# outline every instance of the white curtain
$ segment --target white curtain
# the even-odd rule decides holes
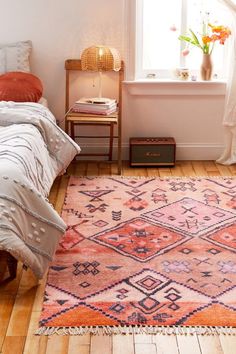
[[[223,153],[220,157],[216,162],[222,164],[228,165],[236,163],[236,3],[231,0],[217,0],[228,8],[232,15],[232,22],[231,27],[233,38],[231,45],[229,56],[230,63],[229,64],[229,69],[227,86],[226,90],[225,105],[223,123],[225,134],[225,148]]]

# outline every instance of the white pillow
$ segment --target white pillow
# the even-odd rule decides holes
[[[29,41],[22,41],[14,43],[0,45],[0,74],[3,74],[10,71],[15,71],[30,72],[30,65],[29,60],[30,54],[32,47],[32,42],[28,40]]]

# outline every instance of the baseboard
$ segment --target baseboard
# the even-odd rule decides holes
[[[223,150],[224,146],[220,144],[207,144],[203,143],[187,144],[181,143],[176,145],[176,159],[179,160],[214,160],[218,159],[221,154]]]
[[[221,154],[223,150],[223,145],[219,144],[194,143],[194,144],[180,143],[176,145],[176,160],[216,160]],[[108,152],[108,145],[101,144],[97,143],[90,143],[86,144],[84,143],[80,145],[83,153],[104,153]],[[125,142],[122,146],[122,160],[129,160],[129,144]],[[92,159],[90,160],[98,159],[105,160],[105,157],[98,158],[90,157],[91,158],[81,156],[80,159]],[[113,159],[116,159],[117,153],[117,146],[118,145],[114,144],[114,148]]]

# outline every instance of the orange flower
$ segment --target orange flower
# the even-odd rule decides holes
[[[189,30],[190,34],[188,35],[181,35],[180,34],[179,39],[187,42],[199,48],[206,54],[211,54],[214,47],[214,44],[217,40],[223,46],[226,40],[231,34],[231,30],[227,27],[220,25],[222,26],[217,26],[211,25],[209,22],[208,24],[204,23],[204,27],[209,26],[208,30],[204,29],[204,36],[203,34],[199,40],[198,36],[190,29]],[[184,51],[182,55],[186,55]]]
[[[203,36],[202,38],[202,42],[205,44],[210,43],[212,41],[211,37],[207,36]]]
[[[209,27],[211,27],[212,32],[219,33],[223,30],[224,30],[225,27],[223,26],[214,26],[210,24],[209,25],[208,23]]]
[[[227,37],[222,37],[221,39],[220,37],[219,43],[224,45],[225,42]]]
[[[207,25],[211,28],[212,34],[211,36],[203,36],[202,39],[203,44],[206,45],[211,42],[215,42],[219,40],[219,43],[223,45],[224,45],[225,41],[229,36],[231,33],[230,29],[228,27],[222,26],[214,26],[210,24]]]
[[[227,39],[228,37],[231,33],[231,31],[228,27],[222,26],[214,26],[210,24],[207,25],[211,28],[212,33],[219,33],[220,36],[226,36]]]
[[[225,27],[223,32],[226,34],[227,34],[227,36],[231,35],[231,30],[227,27]]]
[[[209,22],[208,26],[211,27],[211,31],[214,33],[227,33],[229,36],[231,33],[231,32],[229,28],[224,26],[212,26]]]
[[[214,42],[218,40],[219,40],[219,36],[215,34],[214,33],[211,37],[211,40]]]

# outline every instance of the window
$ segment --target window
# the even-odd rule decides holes
[[[136,79],[146,78],[155,74],[157,78],[173,78],[176,68],[181,67],[185,67],[189,69],[192,74],[198,74],[202,59],[202,49],[189,45],[185,42],[178,40],[179,34],[187,34],[190,27],[196,34],[201,35],[203,21],[216,25],[229,25],[230,16],[225,7],[215,0],[136,0],[136,69],[135,75]],[[214,66],[214,72],[218,78],[224,78],[226,73],[225,62],[228,40],[224,46],[216,42],[212,55]],[[183,56],[182,52],[187,46],[190,51],[189,55]]]

